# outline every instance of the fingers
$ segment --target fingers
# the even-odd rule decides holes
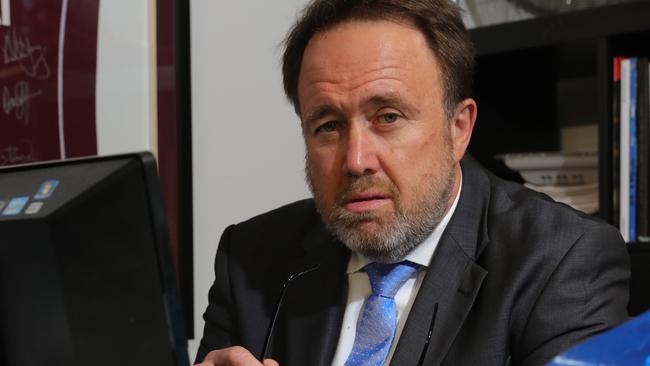
[[[263,364],[258,361],[249,351],[242,347],[238,346],[212,351],[205,357],[204,361],[196,366],[279,366],[278,363],[272,360],[265,360]]]

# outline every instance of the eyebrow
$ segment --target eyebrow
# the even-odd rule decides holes
[[[363,100],[362,104],[364,105],[373,104],[371,105],[378,104],[392,104],[401,103],[401,99],[398,95],[391,93],[390,94],[382,95],[372,95]]]
[[[334,108],[330,105],[324,104],[317,107],[313,110],[307,114],[307,115],[304,119],[304,125],[310,125],[319,119],[329,114],[334,113]]]
[[[398,107],[396,108],[400,109],[406,109],[406,112],[412,112],[416,110],[414,106],[406,101],[400,94],[394,93],[389,93],[385,94],[380,94],[372,95],[366,98],[362,101],[362,105],[367,106],[385,105]]]

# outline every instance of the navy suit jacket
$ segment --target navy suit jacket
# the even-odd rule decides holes
[[[458,205],[440,241],[408,317],[391,362],[394,366],[416,365],[423,351],[436,303],[437,314],[432,336],[424,360],[424,365],[542,365],[564,349],[590,336],[610,328],[627,319],[629,261],[622,238],[616,229],[598,219],[574,210],[517,184],[501,180],[485,170],[467,156],[462,162],[463,185]],[[201,360],[211,350],[239,344],[257,355],[261,351],[282,285],[290,275],[318,263],[319,268],[292,282],[287,290],[271,340],[267,356],[276,359],[282,366],[329,365],[335,352],[346,302],[347,289],[346,268],[350,252],[326,231],[312,200],[302,200],[225,229],[219,245],[215,265],[215,281],[209,293],[209,305],[204,315],[205,325],[197,360]]]

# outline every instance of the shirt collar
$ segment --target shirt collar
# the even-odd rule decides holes
[[[459,188],[453,203],[449,210],[431,234],[420,244],[413,249],[404,259],[417,264],[424,268],[428,267],[434,253],[442,235],[452,216],[455,211],[460,195],[462,188],[462,173],[461,171]],[[353,273],[359,271],[372,261],[361,254],[356,252],[352,252],[348,264],[346,274]]]

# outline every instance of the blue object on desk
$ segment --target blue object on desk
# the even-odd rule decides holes
[[[588,339],[554,358],[547,366],[564,366],[568,365],[581,366],[650,366],[650,310],[623,324],[598,336]]]

